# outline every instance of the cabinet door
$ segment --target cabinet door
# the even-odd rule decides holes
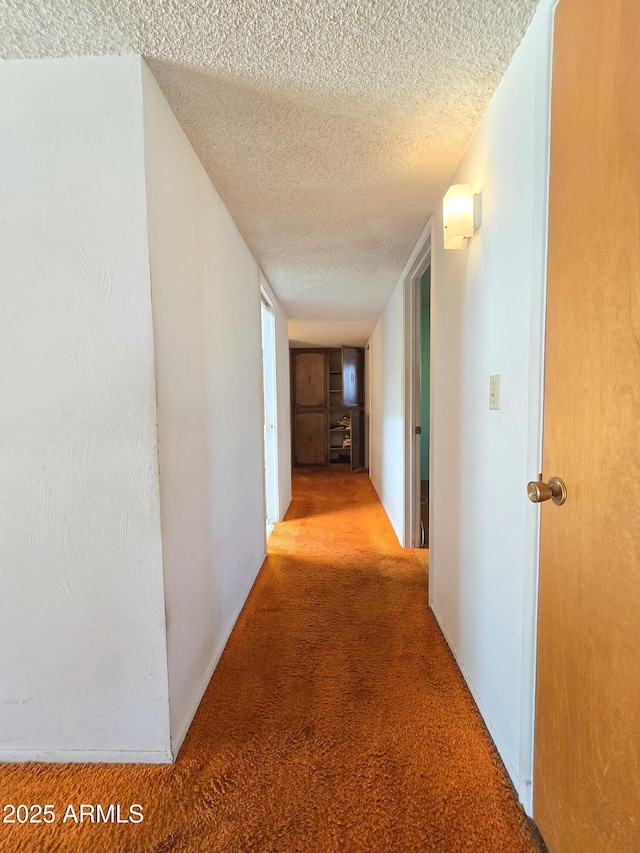
[[[358,407],[363,405],[362,395],[363,397],[363,350],[351,347],[343,347],[343,403],[345,407]]]
[[[327,436],[325,412],[298,412],[294,416],[295,462],[302,465],[327,464],[326,440]]]
[[[363,413],[362,409],[354,409],[351,413],[351,469],[356,470],[364,467],[364,456]]]
[[[326,364],[324,351],[304,351],[298,352],[293,352],[294,396],[293,407],[318,407],[326,405]]]

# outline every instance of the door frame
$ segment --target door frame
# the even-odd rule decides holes
[[[279,519],[279,488],[278,425],[276,343],[275,312],[273,302],[262,281],[260,291],[261,335],[263,366],[263,423],[264,427],[263,456],[263,463],[265,518],[265,528],[267,537],[275,524]],[[267,340],[265,340],[265,316],[269,318]]]
[[[432,215],[429,219],[411,255],[403,273],[404,329],[404,381],[405,469],[404,536],[403,547],[413,548],[420,546],[420,439],[414,431],[420,424],[420,377],[421,363],[420,340],[420,310],[421,278],[431,262]],[[433,470],[432,460],[434,451],[433,410],[430,404],[430,470]],[[432,542],[431,516],[429,512],[429,541]],[[431,295],[434,287],[434,276],[432,267],[431,282]],[[433,334],[431,335],[431,347],[433,352]],[[433,331],[433,317],[430,324]]]
[[[534,241],[540,249],[533,253],[529,351],[529,410],[527,442],[527,478],[535,481],[542,470],[544,398],[544,380],[547,280],[550,158],[551,96],[555,13],[559,0],[547,0],[541,10],[545,17],[547,55],[539,61],[537,72],[540,87],[546,89],[546,97],[536,104],[545,127],[544,144],[536,147],[534,167],[543,190],[537,198],[534,209]],[[524,501],[527,506],[523,582],[520,725],[520,757],[518,769],[518,793],[525,812],[533,817],[533,774],[535,727],[538,602],[540,559],[540,534],[541,528],[540,507]]]

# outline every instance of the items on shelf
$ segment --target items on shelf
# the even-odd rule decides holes
[[[332,430],[342,429],[346,430],[350,428],[351,424],[350,416],[344,416],[336,422],[330,424]]]

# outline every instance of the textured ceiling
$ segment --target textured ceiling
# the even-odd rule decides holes
[[[4,59],[140,52],[146,59],[196,151],[291,320],[290,337],[307,344],[364,343],[398,279],[420,233],[453,172],[535,10],[537,0],[53,0],[0,0],[0,54]]]

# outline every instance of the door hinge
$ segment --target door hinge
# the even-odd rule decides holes
[[[421,426],[416,426],[415,429],[415,434],[417,435],[421,435]]]

